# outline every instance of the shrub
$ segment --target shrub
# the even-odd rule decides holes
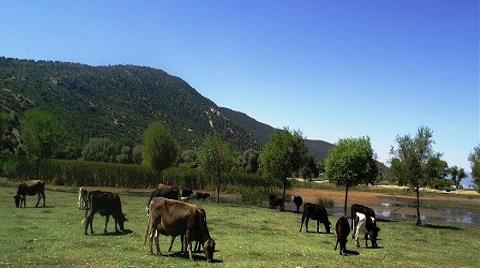
[[[328,199],[318,198],[317,203],[317,204],[326,208],[327,209],[333,209],[335,207],[335,203],[334,200],[330,199]]]

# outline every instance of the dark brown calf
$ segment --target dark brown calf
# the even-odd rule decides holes
[[[336,224],[336,233],[337,237],[336,244],[334,250],[338,250],[337,249],[338,244],[340,244],[340,255],[346,253],[346,245],[348,236],[350,232],[350,227],[348,221],[348,220],[345,216],[341,216],[338,220]]]
[[[35,207],[38,207],[38,205],[41,199],[43,199],[43,207],[45,207],[45,182],[41,180],[33,180],[31,181],[27,181],[20,183],[17,189],[17,194],[12,198],[14,198],[16,207],[21,207],[21,206],[23,202],[23,207],[26,207],[26,195],[28,195],[32,196],[36,194],[38,194],[38,199],[36,204]]]

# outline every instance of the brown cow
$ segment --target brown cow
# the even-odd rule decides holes
[[[149,207],[150,214],[145,236],[145,244],[148,236],[149,236],[150,253],[153,254],[153,240],[157,232],[174,237],[180,235],[185,235],[185,242],[189,254],[189,258],[193,261],[192,248],[192,241],[200,241],[203,245],[206,255],[207,261],[211,262],[213,259],[213,255],[215,247],[215,242],[210,236],[205,219],[205,214],[197,206],[179,201],[168,199],[161,197],[156,197],[151,200]],[[157,236],[155,239],[157,253],[161,254]]]
[[[34,180],[30,181],[27,181],[20,183],[17,190],[17,194],[12,198],[14,198],[16,207],[21,207],[22,203],[25,208],[26,206],[26,195],[28,195],[32,196],[36,194],[38,194],[38,199],[36,204],[35,207],[38,207],[38,205],[41,199],[43,199],[43,207],[45,207],[45,182],[41,180]]]

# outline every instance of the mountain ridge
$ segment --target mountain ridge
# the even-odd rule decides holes
[[[150,122],[159,121],[167,125],[182,149],[197,148],[205,136],[214,130],[231,142],[238,149],[259,148],[268,141],[271,135],[279,130],[265,123],[260,122],[244,113],[225,107],[220,107],[208,98],[202,95],[184,80],[165,71],[151,67],[132,65],[108,65],[92,66],[87,64],[55,61],[33,60],[0,57],[0,109],[19,115],[25,110],[32,107],[39,107],[56,115],[66,126],[69,144],[85,144],[90,137],[107,137],[118,143],[137,144],[141,142],[143,132]],[[312,155],[317,159],[323,159],[334,145],[324,141],[306,139],[305,143]]]

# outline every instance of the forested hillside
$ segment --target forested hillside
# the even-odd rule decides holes
[[[67,144],[83,146],[89,138],[98,137],[110,138],[114,143],[135,145],[141,142],[145,128],[153,121],[161,121],[168,127],[179,144],[184,149],[197,147],[206,135],[214,129],[220,133],[238,149],[257,148],[264,144],[277,129],[257,121],[245,114],[224,107],[220,107],[200,94],[186,82],[161,70],[131,65],[91,66],[82,64],[61,62],[24,60],[0,57],[0,109],[18,117],[28,108],[39,107],[56,115],[65,126],[67,131]],[[318,159],[324,158],[333,145],[322,141],[307,140],[306,144],[311,154]],[[12,135],[12,140],[18,136]]]

